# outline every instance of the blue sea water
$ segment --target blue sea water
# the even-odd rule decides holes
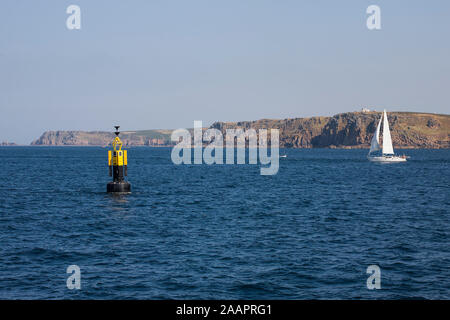
[[[116,196],[105,193],[108,177],[106,149],[92,147],[0,147],[2,162],[0,192],[0,299],[396,299],[407,298],[450,299],[450,170],[450,150],[406,150],[411,159],[407,163],[379,164],[367,162],[366,150],[292,149],[286,151],[288,157],[280,160],[280,170],[276,176],[261,176],[259,165],[173,165],[169,148],[129,148],[129,179],[132,185],[132,194]],[[66,285],[68,265],[78,265],[81,270],[81,290],[69,290]],[[374,264],[381,268],[381,290],[368,290],[366,268]]]

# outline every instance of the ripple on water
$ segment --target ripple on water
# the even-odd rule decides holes
[[[129,176],[133,193],[114,197],[104,192],[108,178],[104,148],[19,148],[2,148],[5,175],[13,178],[7,188],[0,186],[0,266],[0,298],[47,299],[106,299],[307,299],[346,298],[369,299],[450,299],[450,248],[447,244],[450,233],[449,150],[407,150],[412,159],[404,164],[385,166],[366,162],[364,150],[289,150],[276,177],[261,176],[257,166],[174,166],[170,160],[170,149],[129,148]],[[382,275],[382,291],[366,290],[366,267],[372,264],[380,265]],[[66,288],[66,267],[73,264],[79,265],[82,272],[82,291],[71,291]],[[81,152],[88,156],[89,162],[81,161]],[[67,168],[67,159],[77,159]]]

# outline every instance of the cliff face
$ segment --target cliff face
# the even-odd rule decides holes
[[[13,142],[3,141],[1,143],[0,141],[0,146],[17,146],[17,144]]]
[[[79,146],[105,146],[111,144],[115,136],[115,134],[111,132],[91,131],[93,132],[77,131],[46,131],[37,139],[32,142],[31,145],[62,146],[76,145]],[[147,130],[143,131],[121,132],[120,137],[125,146],[162,146],[169,143],[170,131],[166,130]]]
[[[105,145],[109,143],[113,138],[113,134],[105,132],[94,132],[72,131],[45,131],[41,136],[41,137],[32,142],[31,145],[47,145],[51,146],[68,145]]]
[[[368,148],[381,114],[380,112],[352,112],[339,114],[331,117],[318,117],[277,120],[264,120],[235,122],[216,122],[210,127],[218,129],[225,133],[226,129],[244,128],[265,129],[275,128],[280,130],[280,147],[291,148],[337,147],[342,148]],[[450,148],[450,115],[442,115],[422,113],[392,112],[388,116],[394,148]],[[114,137],[114,133],[108,132],[60,131],[47,131],[38,139],[32,142],[32,145],[88,145],[105,146],[110,144]],[[145,131],[122,132],[120,136],[125,146],[163,146],[171,145],[170,136],[172,130],[143,130]]]
[[[215,123],[211,126],[224,132],[226,129],[247,128],[261,129],[275,128],[280,130],[280,147],[307,148],[321,147],[360,148],[368,148],[381,114],[380,112],[351,112],[336,115],[332,117],[319,117],[276,120],[264,120],[228,123],[220,122]],[[393,142],[395,148],[450,148],[450,116],[433,114],[419,113],[393,112],[388,114],[388,118]]]

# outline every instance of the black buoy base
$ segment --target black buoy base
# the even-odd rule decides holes
[[[124,193],[131,192],[131,184],[126,181],[121,181],[119,182],[109,182],[107,185],[107,192],[112,193],[116,193],[120,192]]]

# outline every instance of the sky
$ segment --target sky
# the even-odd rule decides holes
[[[44,0],[38,1],[0,0],[0,140],[28,144],[47,130],[113,130],[113,125],[120,124],[122,130],[193,128],[193,120],[202,120],[205,126],[217,121],[232,121],[333,115],[337,113],[360,110],[363,106],[378,110],[415,111],[449,114],[450,107],[450,1],[318,0],[150,0],[140,1]],[[67,7],[73,4],[81,8],[81,30],[70,30],[66,27]],[[381,10],[381,30],[369,30],[366,25],[368,5],[377,4]]]

